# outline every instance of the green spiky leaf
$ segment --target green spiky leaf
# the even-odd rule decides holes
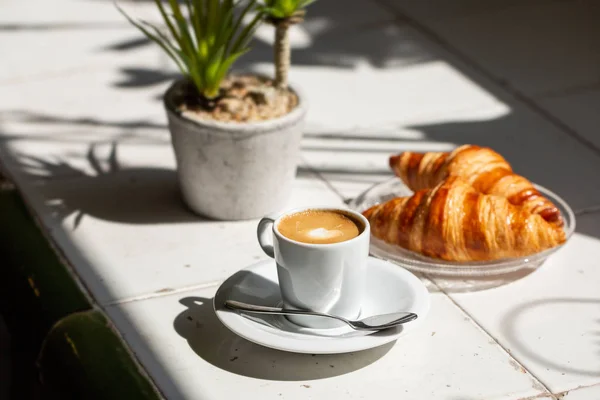
[[[229,0],[184,0],[182,9],[177,0],[166,0],[166,7],[161,0],[154,0],[169,33],[164,33],[156,26],[144,21],[137,21],[130,17],[117,5],[120,12],[149,39],[158,44],[175,63],[180,70],[195,86],[199,95],[207,99],[214,99],[218,94],[221,83],[236,60],[250,49],[249,44],[258,25],[263,20],[264,14],[260,10],[255,0],[247,0],[239,13],[233,12],[241,1]],[[244,26],[243,21],[248,13],[256,13],[250,23]],[[187,17],[183,14],[187,9]]]
[[[317,0],[263,0],[260,8],[261,12],[270,17],[276,19],[282,19],[291,17],[297,12],[305,8]]]

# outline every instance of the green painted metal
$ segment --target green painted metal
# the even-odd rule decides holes
[[[123,347],[121,339],[116,335],[106,317],[97,309],[73,314],[63,319],[55,325],[47,336],[42,348],[38,363],[44,385],[49,385],[52,392],[62,394],[63,398],[99,400],[109,399],[146,400],[161,398],[148,381],[139,371],[127,350]],[[69,370],[69,375],[63,372]]]
[[[36,224],[17,191],[4,185],[0,189],[0,311],[10,332],[13,363],[13,379],[11,390],[13,399],[43,398],[48,399],[155,399],[160,398],[147,377],[140,370],[126,346],[111,327],[111,323],[99,310],[94,309],[93,302],[78,284],[71,272],[60,260]],[[43,376],[42,386],[38,379]]]
[[[36,382],[37,374],[35,362],[45,336],[56,322],[73,312],[90,309],[91,305],[65,267],[61,264],[49,244],[34,222],[16,190],[0,190],[0,309],[11,336],[11,343],[13,378],[11,386],[12,397],[18,399],[26,393],[30,394]]]
[[[34,312],[38,317],[37,324],[44,334],[60,319],[74,312],[91,309],[91,303],[79,287],[67,269],[59,260],[51,247],[34,222],[17,192],[12,191],[0,191],[0,245],[2,284],[1,300],[5,307],[19,314],[18,310],[28,309],[28,314]],[[23,317],[17,316],[19,320]]]

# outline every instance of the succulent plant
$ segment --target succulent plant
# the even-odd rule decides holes
[[[227,0],[184,0],[188,16],[184,15],[177,0],[168,0],[168,11],[161,0],[154,0],[169,32],[163,32],[155,25],[143,20],[137,21],[130,17],[117,5],[120,12],[148,38],[158,44],[175,63],[183,75],[191,80],[200,97],[210,101],[219,95],[221,83],[236,60],[250,49],[249,43],[264,14],[260,12],[255,0],[249,0],[236,16],[234,11],[241,1]],[[256,12],[250,23],[244,26],[241,22],[249,12]]]

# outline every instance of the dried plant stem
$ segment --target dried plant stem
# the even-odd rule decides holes
[[[288,75],[291,59],[291,52],[288,32],[290,25],[288,21],[280,21],[275,24],[275,41],[274,46],[275,68],[275,86],[280,89],[286,89],[288,85]]]

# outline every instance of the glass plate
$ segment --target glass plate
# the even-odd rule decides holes
[[[539,267],[548,257],[561,248],[565,244],[525,257],[476,262],[455,262],[431,258],[398,246],[391,245],[371,235],[370,251],[373,256],[394,262],[410,270],[433,275],[450,276],[479,277],[507,274],[526,268],[531,269]],[[368,189],[349,203],[350,208],[361,212],[372,206],[400,196],[409,196],[414,193],[398,178],[394,178],[375,185]],[[537,189],[558,207],[564,220],[564,228],[567,240],[571,237],[575,229],[575,217],[573,211],[564,200],[546,188],[533,184]]]

